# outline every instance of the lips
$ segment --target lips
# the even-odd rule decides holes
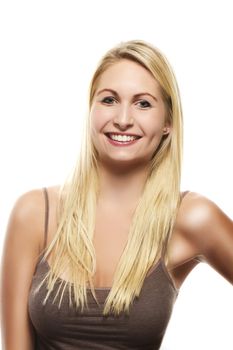
[[[117,147],[127,147],[132,145],[138,142],[141,142],[138,140],[142,137],[138,135],[121,134],[117,133],[106,133],[105,135],[109,143]]]
[[[111,135],[115,135],[126,136],[135,137],[133,138],[138,139],[142,137],[142,136],[130,133],[126,133],[114,132],[109,132],[105,133],[105,134],[109,139]]]

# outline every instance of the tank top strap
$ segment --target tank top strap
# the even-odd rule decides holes
[[[182,199],[191,191],[187,190],[183,192],[182,191],[181,198],[181,202],[182,200]]]
[[[43,249],[45,249],[47,244],[48,229],[49,217],[49,200],[47,188],[43,188],[44,198],[45,203],[45,207],[44,224],[44,242]]]

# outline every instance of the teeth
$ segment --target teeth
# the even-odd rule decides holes
[[[114,140],[117,141],[123,142],[127,142],[135,140],[138,137],[134,136],[120,135],[109,134],[109,137]]]

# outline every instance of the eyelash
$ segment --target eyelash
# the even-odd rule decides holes
[[[113,97],[109,96],[104,98],[100,101],[103,103],[108,105],[112,105],[114,101],[115,101],[117,100]],[[140,100],[136,103],[145,103],[148,105],[143,107],[141,104],[141,106],[142,109],[146,109],[151,107],[151,105],[148,101],[144,100]],[[112,100],[112,102],[107,102],[107,100]]]
[[[139,103],[146,103],[147,104],[146,108],[144,105],[143,109],[150,108],[151,106],[151,105],[148,101],[144,100],[140,100]]]
[[[108,104],[112,104],[113,103],[109,103],[105,100],[110,100],[114,101],[115,100],[116,101],[113,97],[109,96],[110,97],[106,97],[101,100],[102,103]]]

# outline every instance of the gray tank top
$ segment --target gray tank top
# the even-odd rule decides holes
[[[109,288],[96,288],[95,290],[99,304],[98,306],[89,289],[87,289],[88,304],[89,308],[84,310],[82,313],[76,309],[69,306],[69,295],[68,290],[66,290],[59,310],[58,306],[58,302],[52,303],[54,297],[57,289],[62,281],[61,278],[57,280],[54,291],[50,295],[45,305],[42,304],[46,294],[46,288],[44,284],[37,294],[33,295],[36,288],[42,280],[49,268],[47,261],[41,261],[42,257],[38,262],[33,276],[29,294],[28,305],[30,318],[35,331],[36,343],[35,350],[85,350],[83,349],[93,350],[102,349],[100,350],[132,349],[155,350],[159,349],[172,312],[173,306],[177,297],[178,292],[166,268],[163,258],[162,257],[148,274],[144,281],[139,297],[134,300],[130,308],[129,315],[123,314],[117,317],[102,315],[105,300],[110,290]],[[47,191],[45,190],[46,207],[45,224],[45,245],[46,247],[49,211],[49,207]]]

